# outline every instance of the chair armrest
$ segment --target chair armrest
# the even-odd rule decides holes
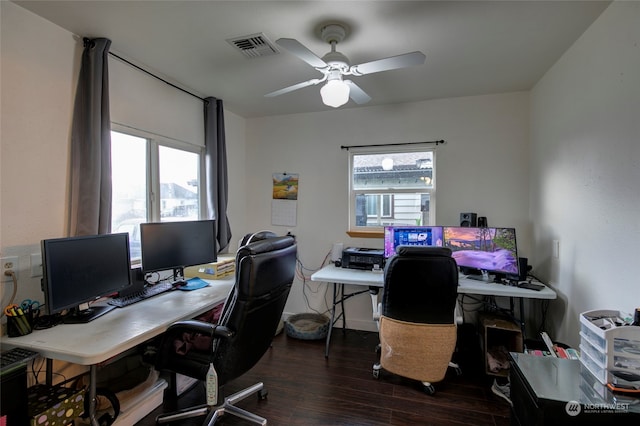
[[[232,337],[234,333],[226,327],[197,320],[185,320],[172,323],[166,331],[165,335],[168,339],[177,336],[181,336],[183,332],[192,333],[199,333],[211,337],[222,337],[227,338]]]

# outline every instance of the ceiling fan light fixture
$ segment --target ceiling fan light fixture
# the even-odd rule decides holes
[[[331,79],[321,88],[320,93],[324,104],[336,108],[341,106],[347,103],[349,99],[350,88],[345,82],[340,79]]]

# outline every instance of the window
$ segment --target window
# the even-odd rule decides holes
[[[379,233],[385,225],[435,225],[435,213],[434,209],[435,195],[434,169],[435,157],[433,150],[411,151],[396,151],[354,152],[350,154],[350,233],[367,232]]]
[[[128,232],[130,237],[131,259],[139,259],[141,254],[140,247],[139,224],[151,221],[174,221],[199,219],[202,205],[200,185],[203,157],[203,148],[171,141],[112,131],[112,232]]]

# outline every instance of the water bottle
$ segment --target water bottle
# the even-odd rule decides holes
[[[213,406],[217,405],[218,382],[218,378],[213,363],[210,363],[210,366],[206,376],[206,393],[207,405]]]

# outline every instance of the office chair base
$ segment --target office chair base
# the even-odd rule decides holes
[[[219,417],[225,414],[229,414],[260,425],[267,425],[267,420],[264,418],[235,406],[234,404],[254,394],[258,394],[260,400],[266,399],[267,393],[262,382],[261,382],[235,393],[225,398],[222,404],[214,406],[202,405],[181,410],[172,413],[162,414],[156,418],[156,424],[162,424],[176,422],[188,418],[203,416],[207,415],[203,424],[208,425],[213,425],[217,421]]]
[[[429,395],[435,394],[435,387],[430,382],[422,381],[422,385],[423,391]],[[381,363],[375,363],[372,370],[373,376],[376,380],[380,378],[380,372],[382,369]],[[457,376],[462,376],[462,371],[458,364],[453,362],[449,362],[447,366],[455,370]]]

